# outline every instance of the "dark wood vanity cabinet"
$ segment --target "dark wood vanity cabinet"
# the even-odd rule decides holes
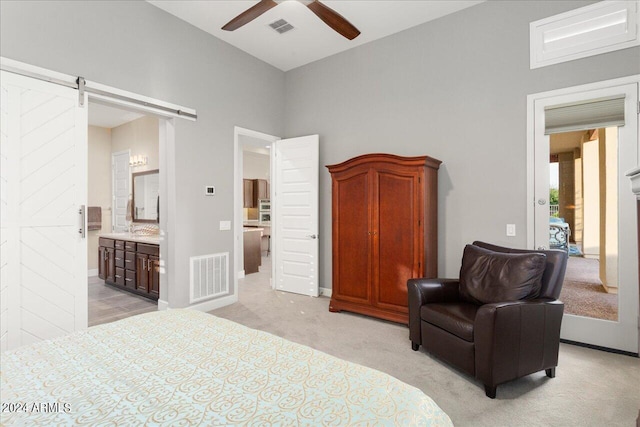
[[[150,266],[149,275],[149,285],[148,290],[149,294],[155,296],[156,299],[159,298],[159,289],[160,285],[159,276],[160,261],[158,256],[151,256],[150,254],[149,259]]]
[[[114,241],[115,249],[115,255],[114,259],[115,263],[115,284],[122,286],[125,286],[125,260],[124,241]]]
[[[104,238],[99,239],[99,276],[107,283],[154,300],[159,299],[159,245]]]
[[[142,292],[148,293],[148,266],[147,268],[148,255],[144,254],[136,254],[136,289]]]
[[[115,282],[115,257],[114,240],[101,238],[99,239],[98,270],[98,277],[108,282]]]
[[[157,298],[159,297],[159,254],[158,245],[138,244],[138,250],[136,254],[136,289],[141,292],[147,293]]]
[[[125,252],[125,279],[124,279],[126,288],[135,289],[136,285],[136,256],[135,249]]]

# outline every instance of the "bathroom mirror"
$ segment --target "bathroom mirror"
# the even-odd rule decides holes
[[[159,211],[159,169],[134,173],[132,175],[133,187],[132,194],[133,198],[132,211],[132,218],[133,222],[144,223],[158,223]]]

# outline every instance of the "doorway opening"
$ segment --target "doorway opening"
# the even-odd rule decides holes
[[[234,280],[234,300],[238,300],[240,286],[251,288],[251,283],[262,288],[273,289],[273,270],[275,265],[272,261],[275,235],[271,214],[272,190],[272,157],[271,149],[274,143],[281,138],[240,127],[234,127],[234,264],[233,268]]]
[[[3,314],[12,321],[3,323],[0,333],[0,351],[87,328],[88,322],[88,296],[87,227],[90,222],[102,227],[101,215],[92,219],[87,207],[88,194],[95,191],[88,183],[88,101],[159,117],[159,168],[167,172],[158,178],[159,198],[167,202],[159,203],[159,227],[161,231],[175,228],[175,172],[175,163],[168,159],[175,151],[175,118],[197,121],[196,110],[86,80],[82,77],[64,74],[1,57],[2,91],[13,95],[1,97],[0,108],[7,119],[1,125],[18,124],[14,129],[20,129],[21,107],[27,101],[32,119],[26,133],[15,132],[10,135],[11,151],[6,157],[11,168],[0,168],[3,184],[0,193],[8,191],[16,194],[2,211],[3,231],[0,235],[6,253],[18,254],[1,265],[2,275],[10,274],[7,286],[2,289],[3,301],[10,300]],[[148,272],[159,273],[158,301],[156,308],[168,309],[171,291],[167,285],[171,272],[168,259],[171,234],[166,233],[160,241],[161,259],[154,260],[153,269],[145,262]],[[39,256],[30,256],[20,248],[27,244],[20,237],[23,228],[29,228],[30,248],[37,248]],[[38,192],[26,191],[22,177],[25,173],[31,177],[30,186]],[[29,276],[20,273],[27,258],[29,262]],[[26,148],[27,155],[36,154],[28,165],[22,157]],[[3,149],[10,146],[4,142],[9,133],[2,131]],[[29,205],[22,203],[20,197],[28,197]],[[111,175],[108,169],[105,174],[109,180]]]
[[[272,228],[271,223],[271,143],[262,139],[241,135],[239,139],[241,145],[242,169],[242,182],[243,242],[243,269],[245,279],[250,275],[259,274],[262,279],[260,283],[271,283],[272,274],[271,251]]]
[[[568,251],[569,257],[560,299],[565,303],[565,313],[598,319],[618,321],[618,179],[618,127],[574,131],[550,135],[549,191],[549,247]]]
[[[234,127],[234,163],[235,167],[234,198],[234,298],[237,302],[239,279],[246,277],[244,269],[244,243],[245,225],[243,207],[244,191],[243,170],[243,142],[257,140],[262,144],[271,146],[271,177],[269,209],[271,231],[269,253],[271,264],[270,288],[288,292],[299,293],[315,297],[319,295],[318,267],[318,227],[319,135],[314,135],[285,139],[238,127]]]
[[[138,264],[135,242],[125,240],[125,236],[142,237],[152,246],[159,237],[160,230],[158,213],[160,189],[160,175],[163,171],[160,165],[160,129],[162,118],[95,102],[88,102],[88,142],[87,153],[88,185],[87,212],[88,326],[102,324],[158,309],[157,295],[150,293],[151,288],[143,276]],[[143,187],[138,181],[138,189],[134,190],[133,176],[154,177],[146,180]],[[134,191],[146,197],[135,196],[141,201],[137,207],[133,199]],[[146,268],[147,277],[152,274],[151,268]],[[145,261],[154,266],[147,257]],[[150,215],[143,214],[145,208]]]

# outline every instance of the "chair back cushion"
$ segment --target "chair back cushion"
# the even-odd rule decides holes
[[[476,241],[472,244],[477,246],[497,252],[514,253],[545,253],[547,265],[542,278],[542,286],[539,297],[544,298],[558,299],[561,292],[568,260],[568,256],[567,251],[557,250],[534,250],[518,249],[503,247],[480,241]]]
[[[540,294],[542,277],[546,266],[546,258],[544,254],[536,253],[529,253],[521,254],[496,252],[473,245],[467,245],[464,250],[462,265],[460,273],[460,296],[463,301],[478,304],[484,304],[537,298]]]

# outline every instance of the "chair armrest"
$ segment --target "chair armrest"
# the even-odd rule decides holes
[[[427,303],[431,303],[457,301],[459,297],[459,279],[433,279],[419,278],[417,279],[411,279],[407,280],[408,296],[409,320],[410,338],[414,344],[421,344],[420,319],[420,310],[421,306]]]
[[[528,374],[557,366],[561,323],[563,314],[564,304],[558,300],[544,299],[488,304],[481,306],[476,315],[474,334],[476,378],[480,379],[485,385],[494,386]]]

